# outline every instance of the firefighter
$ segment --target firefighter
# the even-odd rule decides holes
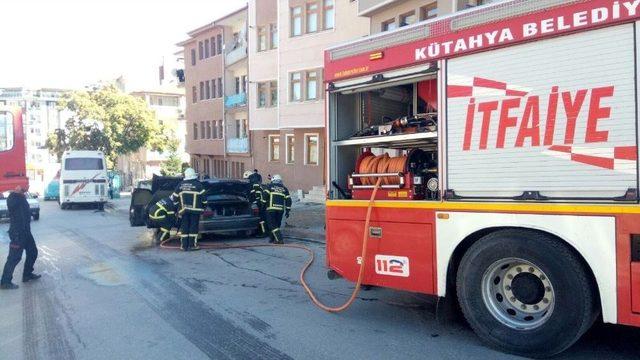
[[[265,208],[262,199],[263,193],[262,178],[257,169],[254,169],[254,172],[246,171],[243,175],[244,178],[248,180],[251,185],[250,198],[249,196],[251,202],[256,204],[258,208],[259,212],[260,220],[258,227],[257,236],[261,237],[267,234],[266,225]]]
[[[290,194],[288,190],[284,185],[280,175],[273,175],[270,183],[264,186],[262,201],[265,211],[266,223],[270,238],[270,243],[283,244],[283,239],[280,228],[283,216],[283,215],[288,218],[290,213],[292,202]]]
[[[153,205],[149,211],[149,219],[159,225],[159,237],[156,239],[161,243],[169,239],[171,229],[176,225],[176,205],[170,197],[162,199]]]
[[[203,213],[206,205],[205,192],[203,185],[197,178],[195,170],[191,168],[187,168],[184,173],[184,179],[177,187],[171,196],[171,200],[178,202],[179,214],[181,218],[179,233],[181,240],[181,248],[183,251],[198,250],[199,224],[201,214]]]
[[[42,276],[34,273],[34,265],[38,255],[37,247],[33,236],[31,233],[30,223],[31,215],[30,208],[25,195],[28,190],[28,185],[26,186],[19,186],[7,197],[7,208],[10,220],[9,233],[10,242],[9,247],[9,253],[4,268],[0,282],[0,289],[18,289],[18,285],[12,284],[13,273],[17,265],[21,260],[23,251],[27,252],[23,272],[22,282],[26,282],[39,279]]]

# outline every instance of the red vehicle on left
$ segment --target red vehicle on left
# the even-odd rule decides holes
[[[19,185],[28,185],[28,179],[26,174],[25,145],[25,137],[23,125],[22,109],[14,107],[10,108],[0,107],[0,192],[3,192],[14,189]]]

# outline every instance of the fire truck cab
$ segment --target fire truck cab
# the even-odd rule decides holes
[[[343,277],[355,282],[361,263],[365,268],[365,284],[440,296],[455,296],[470,326],[487,344],[517,355],[543,357],[558,354],[576,342],[600,316],[604,322],[640,326],[640,222],[638,156],[638,46],[640,1],[535,1],[515,0],[484,6],[364,38],[325,51],[325,79],[327,91],[327,174],[329,182],[327,209],[327,266]],[[367,208],[378,179],[382,179],[373,204],[370,226],[365,230]],[[360,255],[365,231],[370,239],[364,262]]]

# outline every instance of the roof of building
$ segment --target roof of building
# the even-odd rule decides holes
[[[204,32],[221,26],[223,26],[218,24],[218,23],[239,13],[248,9],[247,4],[241,8],[234,11],[215,20],[210,23],[206,24],[188,32],[187,31],[187,35],[191,37],[176,44],[176,46],[182,47],[194,41],[195,37]]]

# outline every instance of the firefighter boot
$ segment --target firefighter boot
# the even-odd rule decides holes
[[[184,251],[188,251],[189,247],[189,236],[187,235],[182,234],[180,235],[181,245],[181,250]]]
[[[273,240],[272,242],[276,244],[284,244],[280,228],[277,228],[272,231],[273,236]]]
[[[189,238],[189,243],[190,249],[191,251],[195,251],[200,250],[200,248],[198,244],[198,234],[194,234],[196,235],[191,235]]]

